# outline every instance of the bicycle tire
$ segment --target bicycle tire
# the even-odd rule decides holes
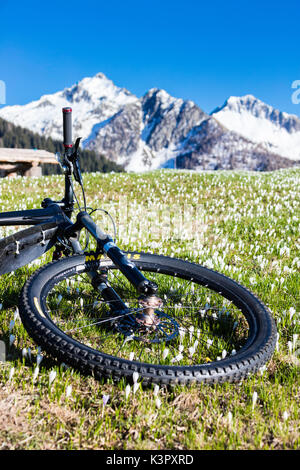
[[[250,291],[235,281],[222,274],[191,262],[154,254],[132,252],[127,254],[138,268],[154,276],[175,279],[179,286],[174,296],[182,294],[181,286],[184,282],[189,286],[192,293],[186,288],[186,298],[202,299],[202,289],[208,289],[212,295],[219,296],[242,315],[243,329],[245,320],[248,328],[246,338],[238,351],[234,354],[201,363],[182,365],[174,363],[174,358],[163,364],[121,357],[92,347],[71,337],[75,330],[71,330],[71,335],[65,332],[54,322],[46,304],[51,301],[55,286],[63,287],[68,280],[73,281],[73,276],[83,276],[91,269],[95,269],[95,264],[91,263],[85,255],[76,255],[56,261],[42,267],[29,278],[22,289],[19,307],[21,319],[29,334],[41,348],[54,357],[79,370],[84,374],[92,375],[97,379],[110,377],[117,380],[123,377],[132,381],[133,372],[137,372],[145,384],[153,383],[166,385],[173,384],[236,382],[257,371],[271,358],[275,348],[277,331],[274,320],[265,305]],[[168,344],[172,347],[172,341],[179,345],[178,324],[188,315],[175,317],[162,313],[167,328],[172,329],[177,333],[174,340],[170,339]],[[209,321],[209,328],[220,328],[222,315],[209,312],[203,321]],[[105,266],[112,275],[116,278],[116,268],[110,260],[106,258],[100,266]],[[120,325],[114,317],[111,322],[118,331],[115,335],[121,336]],[[152,341],[145,354],[154,354],[151,349],[159,351],[157,344],[153,347]],[[199,324],[201,320],[197,305],[195,313],[191,313]],[[144,337],[133,337],[141,350]],[[163,330],[162,338],[167,337],[167,333]],[[67,300],[67,292],[63,302],[72,302]],[[195,284],[197,297],[192,289]],[[230,315],[226,312],[227,317],[232,322]],[[210,347],[207,340],[205,348]],[[227,327],[227,322],[224,327],[224,332]],[[56,315],[59,308],[52,315]]]

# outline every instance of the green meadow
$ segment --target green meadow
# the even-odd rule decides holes
[[[0,340],[4,354],[0,363],[0,449],[36,449],[183,450],[211,450],[298,449],[300,444],[299,424],[300,384],[299,372],[300,358],[299,320],[300,316],[300,242],[299,231],[300,199],[300,168],[265,173],[224,171],[198,172],[164,170],[140,174],[126,173],[97,173],[83,174],[88,207],[107,210],[115,220],[117,243],[122,249],[151,252],[191,260],[227,275],[253,291],[270,310],[277,324],[278,336],[275,353],[269,362],[256,374],[239,383],[166,388],[158,387],[143,387],[142,381],[134,388],[122,380],[118,383],[86,377],[64,363],[59,363],[41,350],[28,335],[20,320],[18,312],[18,295],[25,281],[34,270],[51,260],[51,252],[17,271],[3,275],[0,281]],[[45,176],[41,178],[0,179],[1,211],[18,210],[40,207],[41,200],[47,196],[57,201],[63,197],[63,176]],[[112,220],[102,211],[95,211],[93,216],[102,229],[114,234]],[[15,232],[17,227],[0,227],[1,238]],[[78,187],[77,196],[82,201]]]

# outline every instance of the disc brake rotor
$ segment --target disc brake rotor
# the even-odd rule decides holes
[[[160,311],[155,311],[152,318],[153,322],[151,325],[141,322],[139,314],[140,309],[134,309],[129,315],[125,313],[124,317],[114,324],[115,328],[127,338],[127,340],[134,340],[149,343],[159,343],[171,341],[179,335],[179,324],[171,317],[165,313]]]

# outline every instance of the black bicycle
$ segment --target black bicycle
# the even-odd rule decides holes
[[[65,194],[60,202],[45,198],[40,209],[0,213],[0,225],[29,225],[30,227],[0,241],[1,274],[12,271],[27,264],[53,248],[53,261],[43,266],[32,275],[25,284],[20,295],[19,308],[21,319],[28,333],[42,349],[59,360],[97,378],[104,377],[131,379],[136,371],[145,383],[175,384],[180,383],[237,381],[256,371],[270,359],[276,344],[276,328],[272,316],[260,300],[247,289],[226,276],[191,262],[155,254],[122,251],[111,236],[101,230],[92,219],[92,209],[87,208],[78,156],[80,138],[72,145],[72,108],[63,108],[64,153],[59,160],[65,176]],[[88,242],[83,249],[80,235],[83,229],[95,239],[95,251],[87,251]],[[81,186],[84,203],[83,211],[76,197],[72,177]],[[70,221],[77,201],[79,209],[75,222]]]

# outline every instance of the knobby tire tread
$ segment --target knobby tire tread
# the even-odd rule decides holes
[[[234,286],[241,296],[247,298],[247,303],[251,300],[255,307],[255,317],[263,316],[268,330],[262,336],[258,330],[257,336],[259,340],[254,341],[242,356],[231,356],[219,361],[191,367],[153,365],[134,362],[110,356],[92,349],[71,339],[38,314],[33,304],[32,289],[40,277],[47,278],[48,272],[53,273],[57,267],[57,274],[62,271],[61,264],[63,260],[70,259],[75,263],[84,264],[84,257],[80,255],[75,255],[71,257],[52,262],[36,271],[26,282],[20,296],[19,308],[21,319],[28,333],[42,349],[59,360],[75,368],[85,375],[93,375],[96,379],[105,378],[110,378],[117,380],[124,377],[130,381],[134,372],[138,372],[143,379],[143,383],[148,384],[154,383],[163,385],[201,383],[199,382],[209,383],[236,382],[258,371],[271,357],[274,351],[277,338],[275,322],[265,306],[252,292],[226,276],[188,261],[188,268],[193,271],[194,278],[201,276],[195,272],[200,269],[216,282],[222,291],[226,283]],[[148,264],[159,262],[175,266],[185,262],[170,257],[143,253],[139,254],[149,259]],[[137,267],[140,261],[136,261]]]

